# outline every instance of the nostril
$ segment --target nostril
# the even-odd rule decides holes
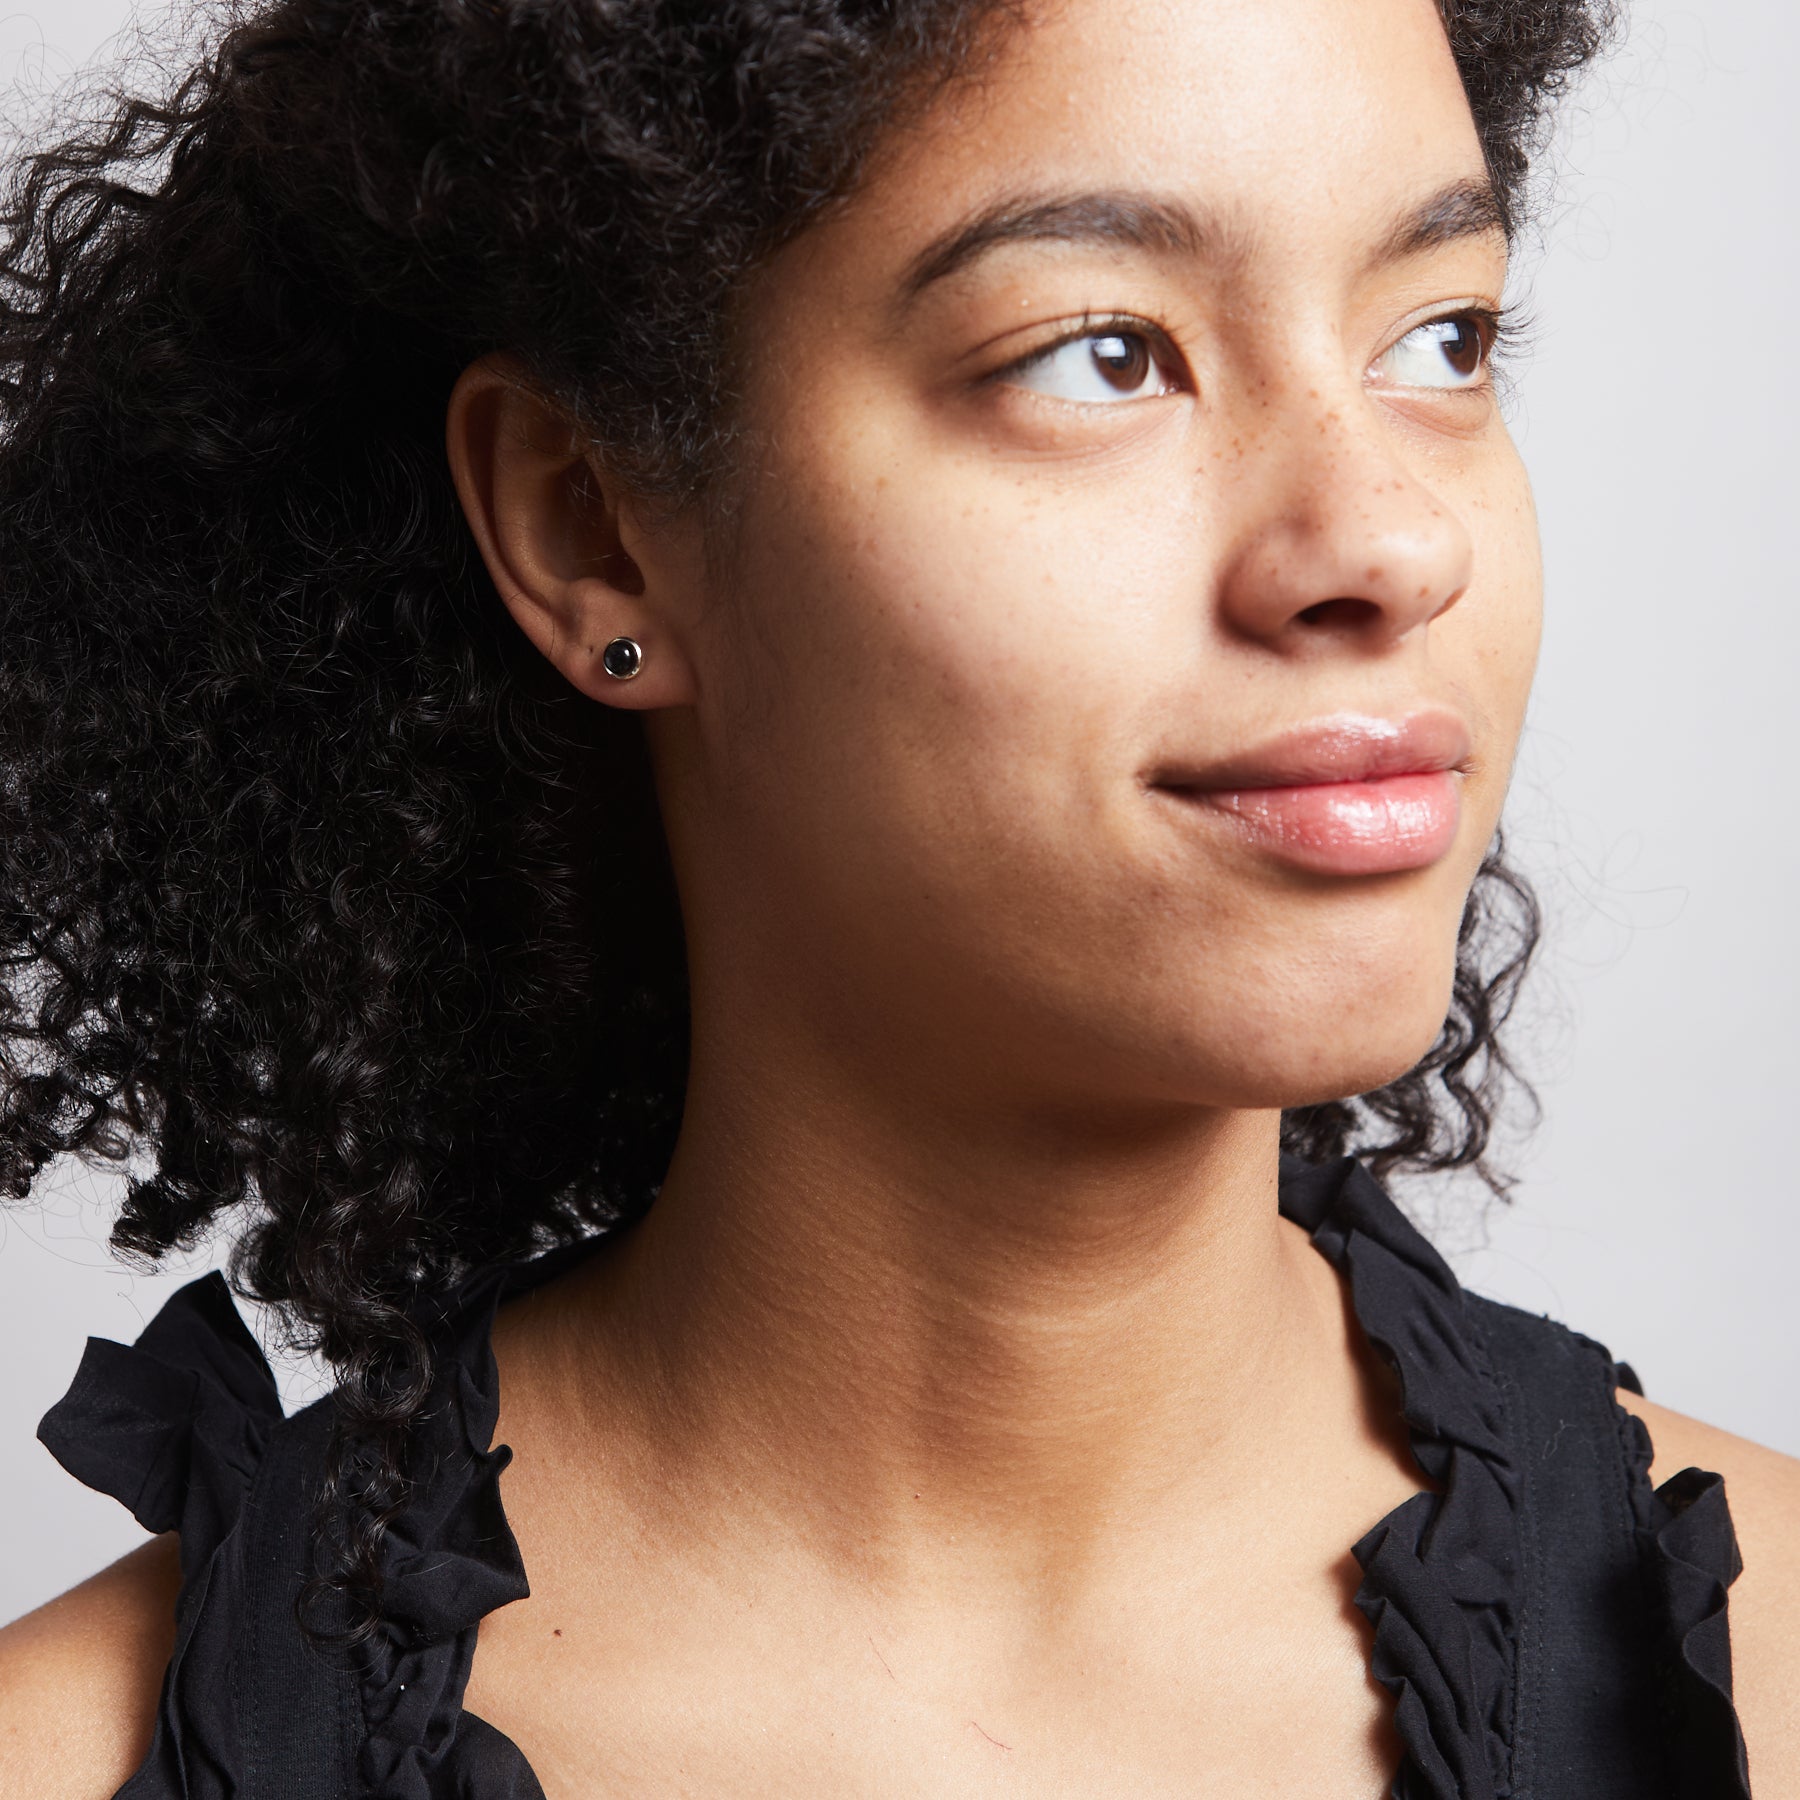
[[[1298,622],[1307,626],[1332,628],[1340,630],[1356,630],[1379,620],[1382,609],[1377,603],[1361,598],[1341,597],[1318,602],[1303,609],[1296,616]]]

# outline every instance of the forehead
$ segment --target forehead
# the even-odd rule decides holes
[[[1211,250],[1238,258],[1332,251],[1382,229],[1422,195],[1485,177],[1479,140],[1434,0],[1051,0],[996,28],[986,58],[877,151],[851,213],[887,247],[916,249],[951,223],[1023,194],[1101,192],[1166,195],[1209,220]]]

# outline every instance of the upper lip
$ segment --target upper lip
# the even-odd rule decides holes
[[[1432,706],[1396,719],[1345,711],[1282,730],[1244,752],[1202,763],[1172,763],[1157,769],[1150,779],[1153,786],[1218,792],[1376,780],[1408,774],[1437,772],[1464,767],[1471,756],[1470,734],[1460,716],[1447,709]]]

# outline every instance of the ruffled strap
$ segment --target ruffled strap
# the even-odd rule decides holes
[[[365,1735],[359,1759],[359,1791],[372,1800],[461,1800],[475,1793],[505,1795],[511,1800],[542,1800],[541,1790],[522,1755],[499,1733],[461,1710],[482,1617],[530,1593],[522,1561],[502,1507],[498,1481],[512,1454],[491,1444],[498,1417],[498,1373],[490,1342],[494,1313],[506,1295],[549,1275],[551,1258],[523,1270],[493,1271],[457,1295],[451,1318],[437,1332],[439,1355],[435,1400],[415,1430],[409,1499],[384,1538],[382,1621],[359,1672]]]
[[[1746,1758],[1732,1699],[1726,1591],[1742,1567],[1720,1477],[1690,1468],[1651,1491],[1649,1431],[1614,1399],[1615,1385],[1642,1392],[1634,1373],[1599,1345],[1548,1320],[1465,1294],[1448,1267],[1365,1170],[1348,1160],[1316,1168],[1284,1160],[1281,1205],[1347,1279],[1359,1324],[1397,1373],[1416,1460],[1442,1491],[1421,1493],[1391,1512],[1354,1549],[1365,1576],[1355,1600],[1375,1628],[1370,1668],[1395,1696],[1397,1726],[1406,1751],[1393,1800],[1504,1800],[1511,1794],[1635,1795],[1651,1791],[1709,1800],[1749,1800]]]
[[[610,1234],[601,1232],[519,1264],[483,1270],[419,1322],[438,1350],[433,1400],[415,1429],[410,1453],[410,1496],[383,1539],[382,1619],[358,1673],[365,1731],[358,1760],[359,1800],[543,1800],[542,1789],[523,1755],[501,1732],[461,1711],[481,1620],[486,1614],[530,1594],[523,1563],[503,1509],[499,1484],[512,1452],[492,1442],[499,1415],[499,1377],[491,1343],[494,1318],[502,1302],[564,1274],[594,1253]]]
[[[1364,1576],[1354,1600],[1373,1628],[1370,1670],[1395,1697],[1395,1721],[1407,1755],[1392,1792],[1397,1800],[1500,1800],[1510,1792],[1509,1732],[1517,1621],[1519,1475],[1509,1447],[1499,1392],[1455,1275],[1361,1165],[1349,1158],[1316,1167],[1284,1159],[1280,1205],[1348,1281],[1354,1312],[1366,1336],[1396,1373],[1415,1460],[1439,1491],[1419,1493],[1380,1521],[1353,1549]]]
[[[1659,1697],[1670,1761],[1672,1792],[1705,1794],[1718,1800],[1750,1800],[1746,1747],[1733,1702],[1727,1591],[1743,1567],[1722,1476],[1690,1466],[1651,1490],[1647,1478],[1653,1452],[1648,1430],[1636,1415],[1628,1415],[1628,1450],[1638,1479],[1632,1484],[1644,1557],[1666,1649],[1665,1676]]]
[[[183,1577],[175,1649],[164,1681],[151,1754],[122,1792],[122,1800],[243,1800],[243,1795],[337,1793],[331,1762],[339,1747],[353,1756],[358,1800],[543,1800],[526,1760],[504,1736],[460,1711],[481,1617],[529,1592],[519,1554],[502,1510],[498,1481],[511,1453],[490,1447],[498,1415],[498,1377],[489,1341],[494,1312],[505,1294],[551,1273],[552,1258],[522,1269],[488,1271],[454,1296],[433,1324],[439,1364],[433,1403],[413,1433],[410,1500],[384,1536],[382,1624],[352,1663],[315,1657],[299,1639],[291,1607],[310,1557],[311,1500],[332,1422],[329,1399],[285,1424],[272,1371],[217,1273],[175,1294],[132,1347],[91,1339],[71,1389],[41,1423],[39,1435],[70,1474],[121,1500],[150,1531],[180,1530]]]
[[[90,1338],[72,1387],[40,1423],[39,1438],[75,1478],[120,1500],[150,1532],[179,1531],[182,1576],[173,1652],[163,1681],[150,1752],[120,1793],[120,1800],[235,1800],[270,1791],[257,1770],[260,1739],[254,1707],[238,1691],[241,1678],[257,1669],[255,1577],[245,1552],[245,1523],[283,1417],[274,1377],[220,1275],[214,1272],[178,1290],[131,1347]],[[296,1800],[312,1800],[316,1786],[310,1777],[279,1789]],[[306,1714],[292,1683],[280,1704]]]
[[[130,1348],[106,1339],[90,1338],[71,1388],[40,1422],[38,1438],[74,1478],[121,1501],[149,1532],[179,1531],[184,1582],[189,1582],[231,1529],[282,1411],[273,1372],[238,1312],[224,1279],[216,1271],[179,1289]]]

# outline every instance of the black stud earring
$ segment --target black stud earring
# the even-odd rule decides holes
[[[602,666],[608,675],[621,681],[632,679],[640,672],[643,661],[642,646],[630,636],[618,636],[608,642],[602,652]]]

